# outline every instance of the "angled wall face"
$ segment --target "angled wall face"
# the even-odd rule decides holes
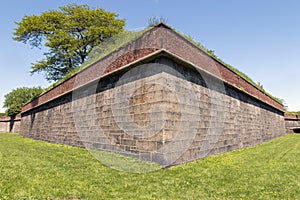
[[[299,129],[300,131],[300,120],[286,119],[285,118],[285,123],[286,131],[287,133],[298,132]]]
[[[9,117],[0,117],[0,132],[10,132],[19,133],[20,129],[21,120],[20,117],[14,118],[16,119],[12,119]]]
[[[290,133],[294,132],[299,133],[300,131],[300,116],[298,115],[291,115],[287,114],[284,116],[285,122],[286,133]]]
[[[0,132],[9,132],[9,122],[7,121],[0,121]]]
[[[222,81],[212,74],[195,68],[188,63],[183,62],[164,56],[159,56],[144,63],[140,63],[85,85],[39,106],[22,112],[21,134],[32,138],[46,141],[114,152],[157,163],[163,166],[175,165],[194,160],[211,155],[258,144],[280,136],[284,135],[284,120],[282,111],[256,98],[240,89]]]

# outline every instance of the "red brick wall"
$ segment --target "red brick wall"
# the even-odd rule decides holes
[[[300,121],[300,116],[299,115],[289,114],[285,114],[284,117],[285,119],[298,120],[299,119]]]
[[[72,91],[73,89],[86,84],[91,81],[96,79],[104,75],[125,65],[130,63],[151,53],[155,51],[155,49],[145,48],[127,52],[123,55],[119,55],[114,61],[113,58],[104,58],[101,64],[108,67],[98,67],[98,63],[96,63],[90,67],[87,68],[80,72],[80,78],[77,78],[77,76],[73,76],[57,86],[50,90],[31,102],[27,104],[22,108],[22,112],[24,112],[39,105],[43,104],[62,95]]]
[[[79,87],[99,78],[100,77],[136,60],[144,57],[159,49],[165,49],[170,52],[175,54],[179,57],[220,78],[221,79],[268,104],[282,111],[283,110],[283,106],[270,97],[259,90],[243,78],[217,61],[212,58],[171,29],[161,26],[161,27],[150,29],[152,30],[146,32],[141,38],[114,52],[93,64],[79,73],[79,76],[74,76],[70,78],[23,107],[22,112],[28,111],[30,109],[47,102],[71,91],[75,88]]]

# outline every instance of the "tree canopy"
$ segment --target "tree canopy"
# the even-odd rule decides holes
[[[6,113],[6,115],[11,116],[11,117],[16,115],[20,113],[23,106],[28,102],[34,98],[38,96],[42,93],[43,89],[40,87],[35,87],[31,88],[25,87],[21,87],[23,88],[17,88],[13,90],[9,93],[5,95],[5,98],[3,106],[5,108],[7,108]]]
[[[30,16],[24,16],[20,22],[16,22],[17,26],[15,30],[13,39],[24,43],[28,43],[30,46],[39,48],[43,46],[47,47],[48,51],[44,53],[45,58],[32,64],[31,69],[31,73],[41,72],[48,81],[55,81],[63,77],[68,73],[83,63],[87,59],[88,55],[94,47],[100,44],[107,39],[123,31],[125,24],[125,20],[117,19],[118,15],[115,13],[106,11],[101,8],[91,8],[87,5],[70,4],[63,7],[59,7],[59,10],[52,10],[43,12],[38,16],[34,15]]]
[[[153,26],[157,24],[162,22],[163,23],[167,23],[167,19],[164,17],[163,16],[159,17],[154,16],[149,18],[148,19],[148,24],[149,28],[151,26]]]

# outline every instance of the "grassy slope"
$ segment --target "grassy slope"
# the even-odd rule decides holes
[[[90,155],[87,150],[68,146],[56,145],[24,138],[15,134],[0,134],[0,160],[1,164],[0,185],[0,199],[44,199],[48,198],[67,199],[106,199],[110,198],[139,199],[220,199],[228,198],[233,199],[241,198],[246,199],[300,199],[300,135],[289,135],[258,146],[209,157],[196,162],[186,164],[179,166],[143,174],[136,174],[117,171],[104,166]]]

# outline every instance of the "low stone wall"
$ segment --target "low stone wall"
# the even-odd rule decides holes
[[[0,117],[0,132],[12,132],[19,133],[20,131],[21,118],[19,117],[15,118],[17,119],[12,119],[9,117]]]
[[[142,160],[155,162],[163,166],[175,165],[189,161],[196,160],[206,156],[262,143],[285,134],[283,112],[256,98],[238,88],[228,84],[203,71],[195,70],[187,63],[179,63],[175,60],[161,56],[148,64],[144,65],[138,64],[126,70],[116,72],[57,98],[53,100],[22,113],[21,134],[32,138],[46,141],[109,151],[135,157]]]
[[[296,131],[300,131],[300,116],[298,115],[288,115],[288,114],[284,116],[285,122],[286,131],[287,133],[294,132],[295,132],[294,130],[295,128],[299,130]]]

